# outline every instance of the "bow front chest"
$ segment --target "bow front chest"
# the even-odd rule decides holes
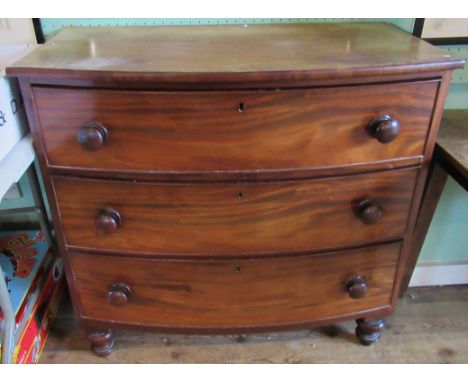
[[[59,250],[64,258],[67,278],[76,314],[97,355],[108,355],[113,345],[112,330],[120,328],[144,328],[167,332],[204,333],[240,333],[320,326],[346,320],[357,320],[356,334],[364,345],[377,341],[384,326],[384,317],[392,313],[399,293],[407,284],[409,246],[452,70],[464,63],[388,24],[300,24],[296,25],[189,27],[67,28],[7,71],[19,78],[53,216]]]

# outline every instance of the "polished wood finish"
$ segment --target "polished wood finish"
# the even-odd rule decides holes
[[[390,115],[386,114],[377,117],[369,123],[369,133],[381,143],[389,143],[395,140],[399,134],[400,130],[400,122],[394,118]]]
[[[108,329],[104,331],[93,331],[87,332],[87,337],[91,345],[91,349],[96,356],[104,357],[108,356],[111,352],[114,344],[113,335],[111,330]]]
[[[99,210],[98,214],[95,219],[95,223],[96,233],[107,235],[116,232],[121,224],[122,219],[120,213],[116,210],[112,208],[107,207]]]
[[[385,319],[369,319],[364,318],[356,320],[357,325],[356,330],[356,335],[362,344],[366,346],[372,345],[380,340],[381,334],[385,327]]]
[[[370,225],[375,224],[382,219],[384,213],[381,206],[374,200],[370,199],[364,199],[358,203],[356,208],[358,217],[361,219],[364,224]]]
[[[114,283],[111,287],[108,292],[108,301],[113,305],[118,307],[127,305],[128,302],[131,295],[131,288],[124,283]]]
[[[367,295],[368,291],[368,285],[365,279],[361,276],[354,276],[348,280],[345,284],[345,288],[351,298],[355,299],[359,299],[364,297]]]
[[[365,77],[375,75],[392,75],[449,70],[463,66],[463,60],[456,57],[447,57],[444,52],[420,40],[389,24],[367,23],[352,23],[326,24],[202,26],[196,27],[112,27],[66,28],[34,52],[8,68],[8,74],[35,77],[77,78],[87,80],[99,78],[103,80],[159,83],[161,87],[168,83],[178,82],[187,84],[224,82],[224,86],[230,84],[249,83],[287,81],[292,85],[295,81],[334,78]]]
[[[80,325],[91,333],[108,333],[109,328],[139,328],[170,332],[230,333],[311,327],[359,319],[357,335],[365,342],[374,341],[381,323],[367,324],[393,313],[401,286],[422,194],[452,70],[463,66],[462,59],[446,57],[444,53],[390,26],[374,24],[244,27],[68,29],[7,71],[18,74],[53,216],[74,306]]]
[[[105,181],[64,177],[54,177],[54,183],[67,245],[77,248],[164,255],[207,256],[211,255],[248,256],[255,254],[290,253],[357,245],[399,239],[404,235],[417,169],[395,171],[308,181],[225,184],[167,184]],[[111,207],[119,211],[122,217],[122,224],[113,234],[102,235],[93,224],[94,216],[102,207]],[[355,212],[356,208],[370,197],[373,201],[358,218]]]
[[[76,137],[77,141],[83,149],[91,151],[95,151],[103,147],[107,140],[108,132],[105,126],[99,123],[95,122],[88,122],[78,130]]]
[[[424,82],[299,90],[223,92],[146,92],[60,89],[38,87],[33,90],[49,165],[56,167],[83,168],[98,170],[129,171],[160,173],[246,172],[303,170],[396,160],[400,158],[412,158],[412,164],[419,164],[423,150],[439,81]],[[76,140],[76,133],[90,121],[102,123],[108,131],[107,143],[95,151],[83,150]],[[391,143],[383,144],[371,136],[368,124],[383,113],[389,113],[399,120],[400,126],[398,137]],[[243,112],[239,114],[238,107],[241,102],[244,106]]]
[[[400,248],[400,242],[388,245],[324,255],[317,255],[256,259],[206,260],[161,260],[118,257],[71,253],[71,259],[80,298],[83,316],[97,319],[165,327],[198,329],[207,331],[211,328],[236,327],[241,331],[243,327],[258,326],[278,326],[323,319],[330,316],[369,310],[388,305],[390,301],[395,271]],[[116,282],[126,284],[133,290],[125,307],[116,307],[108,301],[108,287]],[[358,274],[365,278],[368,285],[368,294],[357,300],[350,297],[345,285],[352,274]]]

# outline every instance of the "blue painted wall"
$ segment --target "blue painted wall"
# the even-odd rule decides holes
[[[468,261],[468,193],[459,185],[453,179],[449,177],[445,188],[438,205],[429,230],[419,259],[419,263],[426,262],[451,262]]]
[[[180,19],[134,18],[56,18],[41,18],[41,25],[46,39],[50,38],[54,34],[61,29],[68,26],[144,26],[155,25],[159,26],[170,25],[216,25],[239,24],[260,24],[283,23],[303,23],[326,22],[388,22],[393,24],[406,31],[412,32],[414,24],[414,19],[410,18],[220,18],[184,18]]]

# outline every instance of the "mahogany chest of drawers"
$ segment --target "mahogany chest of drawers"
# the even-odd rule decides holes
[[[318,326],[351,319],[357,320],[356,334],[364,345],[377,341],[384,326],[383,318],[393,312],[399,292],[404,289],[412,232],[452,70],[463,65],[463,61],[448,57],[433,47],[387,24],[317,24],[254,26],[116,28],[68,28],[7,71],[19,77],[52,211],[59,249],[65,260],[67,278],[76,314],[97,354],[108,355],[113,345],[111,330],[118,328],[147,328],[167,332],[206,333],[238,333]]]

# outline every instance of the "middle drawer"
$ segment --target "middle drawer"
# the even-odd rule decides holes
[[[292,253],[358,245],[403,238],[417,171],[417,169],[402,170],[335,178],[300,181],[253,183],[170,183],[147,183],[54,177],[54,183],[67,245],[82,248],[146,254],[205,256],[210,255],[251,255]]]

